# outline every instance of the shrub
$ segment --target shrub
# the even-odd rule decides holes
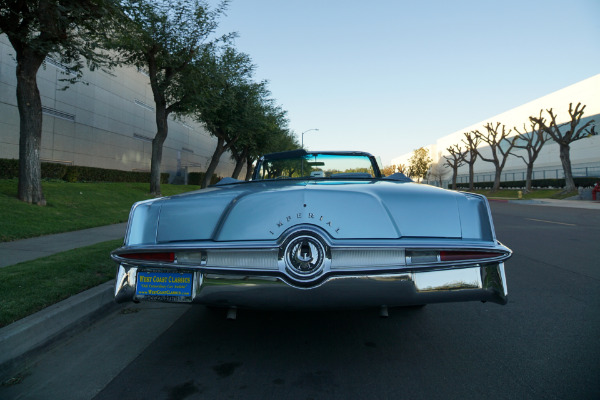
[[[42,179],[58,179],[73,182],[150,182],[150,172],[126,171],[91,167],[67,165],[56,163],[50,163],[42,162],[41,167]],[[19,159],[0,159],[0,179],[6,179],[17,178],[19,173]],[[168,183],[169,177],[169,173],[161,173],[161,183]]]
[[[42,177],[46,179],[64,179],[67,172],[67,165],[55,163],[42,163],[41,166],[42,173]],[[14,160],[17,161],[17,174],[18,176],[18,160]]]
[[[565,188],[565,178],[560,179],[538,179],[532,180],[532,188]],[[598,177],[575,177],[574,179],[576,187],[592,187],[600,178]],[[509,188],[516,188],[521,189],[525,188],[526,181],[522,180],[516,181],[508,181],[500,182],[500,189]],[[493,182],[474,182],[474,189],[487,189],[493,187]],[[469,183],[457,183],[457,189],[466,189],[469,187]],[[451,184],[449,184],[447,188],[451,188]]]
[[[63,179],[68,182],[77,182],[79,177],[78,167],[69,167],[71,168],[67,168],[67,170],[62,179]]]
[[[189,173],[188,174],[188,184],[191,185],[200,185],[200,182],[204,180],[205,174],[205,172],[191,172]],[[214,175],[212,176],[209,184],[213,185],[220,181],[222,178],[217,176],[216,174],[212,174]]]
[[[10,179],[18,176],[18,172],[19,168],[18,160],[12,159],[0,159],[0,179]]]

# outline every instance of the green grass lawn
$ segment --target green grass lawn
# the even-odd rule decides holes
[[[563,193],[563,189],[535,189],[528,193],[523,192],[522,199],[527,200],[546,198],[559,199],[563,199],[577,195],[577,192]],[[519,198],[518,194],[519,190],[511,189],[502,189],[492,193],[488,190],[475,190],[474,193],[482,194],[491,199],[517,199]]]
[[[18,179],[0,180],[0,242],[26,238],[55,233],[77,230],[127,221],[129,211],[134,202],[150,198],[148,183],[70,183],[62,181],[49,181],[41,183],[48,206],[43,207],[23,203],[16,198]],[[163,194],[167,196],[198,189],[197,186],[174,185],[164,184],[161,187]]]
[[[0,328],[76,294],[115,278],[116,265],[110,258],[109,253],[123,243],[120,239],[68,251],[35,260],[0,268]]]

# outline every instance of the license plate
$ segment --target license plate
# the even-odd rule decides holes
[[[152,272],[140,271],[137,275],[136,295],[155,298],[170,297],[182,297],[191,298],[192,294],[192,289],[193,273],[178,273]]]

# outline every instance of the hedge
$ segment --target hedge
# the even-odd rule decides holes
[[[80,166],[68,165],[53,163],[41,162],[41,169],[42,179],[57,179],[72,182],[150,182],[150,172],[141,172],[127,171]],[[0,179],[6,179],[17,178],[19,174],[19,159],[0,159]],[[168,183],[169,173],[161,173],[161,183]]]
[[[200,185],[206,175],[205,172],[191,172],[189,173],[188,174],[188,184],[191,185]],[[220,181],[222,178],[219,177],[215,174],[213,174],[210,181],[209,185],[213,185]]]
[[[532,180],[532,188],[562,188],[566,186],[564,177],[560,179],[538,179]],[[574,177],[574,182],[577,187],[592,187],[596,182],[600,180],[600,177]],[[500,188],[525,188],[526,184],[526,180],[517,180],[513,181],[500,181]],[[474,182],[474,188],[477,189],[493,188],[493,181],[488,182]],[[469,183],[457,183],[457,188],[464,189],[469,187]],[[449,184],[447,188],[451,188],[452,184]]]

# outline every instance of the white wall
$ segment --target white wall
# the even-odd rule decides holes
[[[118,68],[110,75],[101,71],[84,71],[83,81],[70,86],[67,90],[59,90],[65,85],[59,80],[67,77],[59,65],[48,63],[38,71],[38,84],[42,99],[42,105],[51,111],[61,113],[62,118],[43,113],[43,125],[41,159],[48,161],[59,161],[77,165],[126,170],[137,170],[150,171],[151,141],[156,131],[154,112],[148,108],[154,108],[153,97],[147,76],[132,67]],[[164,145],[162,171],[171,173],[173,178],[179,161],[182,167],[188,167],[189,171],[205,171],[217,141],[210,136],[200,123],[187,118],[182,121],[170,120],[168,137]],[[16,84],[14,51],[5,35],[0,35],[0,158],[18,158],[19,128],[19,117],[16,100]],[[234,167],[227,154],[222,157],[217,174],[223,176],[229,176]]]
[[[499,122],[514,130],[510,136],[518,134],[514,131],[515,125],[522,133],[524,123],[529,127],[529,116],[539,116],[540,110],[552,108],[555,114],[558,114],[557,123],[563,123],[570,120],[568,112],[569,103],[573,102],[573,108],[579,102],[586,106],[581,125],[593,118],[597,125],[596,131],[600,130],[600,74],[570,86],[457,131],[439,139],[433,144],[425,145],[430,151],[431,157],[437,162],[438,155],[441,151],[441,156],[448,155],[447,148],[455,144],[460,144],[465,147],[461,142],[465,132],[477,130],[483,133],[488,122],[494,124]],[[587,166],[600,168],[600,136],[594,136],[574,142],[571,146],[571,160],[574,168]],[[551,170],[562,169],[560,162],[557,143],[548,140],[535,164],[535,169],[540,170],[544,169]],[[521,159],[510,155],[503,172],[520,172],[525,170],[525,164]],[[493,173],[495,169],[492,163],[479,160],[475,164],[475,173]],[[407,153],[392,160],[392,164],[407,164],[413,153]],[[459,168],[459,175],[468,173],[468,165]],[[521,154],[525,154],[524,150],[518,150]],[[544,112],[543,116],[547,118],[548,113]]]

